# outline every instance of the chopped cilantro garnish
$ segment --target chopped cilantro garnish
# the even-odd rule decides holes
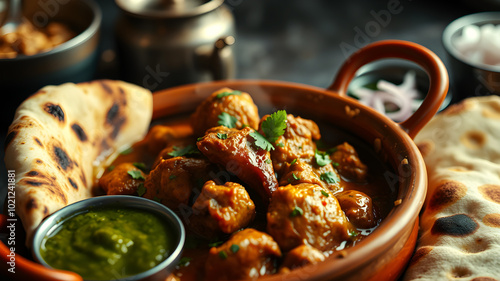
[[[324,166],[328,164],[332,161],[329,156],[330,155],[325,152],[316,150],[315,153],[315,158],[317,165],[322,166]]]
[[[113,171],[115,168],[115,166],[113,165],[110,166],[106,169],[109,171]]]
[[[140,179],[142,180],[146,179],[142,175],[141,171],[138,171],[133,170],[126,172],[134,179]]]
[[[234,253],[238,252],[240,248],[238,245],[234,244],[233,243],[230,247],[231,252]]]
[[[228,128],[235,128],[236,126],[237,118],[225,112],[222,112],[218,117],[219,121],[218,122],[219,125],[224,126]]]
[[[219,99],[227,96],[234,95],[241,95],[242,93],[243,92],[236,90],[232,90],[234,91],[226,91],[218,94],[215,96]]]
[[[268,158],[268,159],[265,160],[266,165],[267,164],[271,164],[272,162],[272,160]]]
[[[250,134],[255,140],[255,145],[260,148],[265,150],[270,151],[274,149],[273,143],[275,143],[278,138],[283,135],[287,126],[286,121],[287,114],[285,110],[280,110],[270,115],[267,119],[262,122],[261,127],[264,134],[263,136],[258,132],[251,132]]]
[[[335,168],[336,167],[340,166],[340,164],[336,162],[332,162],[332,164]]]
[[[274,150],[274,146],[263,136],[258,132],[256,131],[254,131],[249,134],[249,135],[254,138],[255,142],[255,145],[259,148],[269,151]]]
[[[215,241],[217,242],[212,242],[207,245],[210,247],[217,247],[223,244],[223,241]]]
[[[204,137],[199,137],[198,136],[197,141],[201,141]]]
[[[300,207],[296,206],[295,207],[290,214],[291,217],[294,217],[303,215],[303,211]]]
[[[175,149],[167,154],[174,157],[184,156],[195,155],[200,153],[196,146],[191,144],[185,147],[181,148],[174,146],[173,149]]]
[[[287,126],[287,114],[285,110],[280,110],[274,113],[273,113],[264,121],[263,121],[261,126],[266,138],[269,142],[274,143],[279,137],[283,135]]]
[[[144,172],[147,169],[146,164],[141,162],[134,162],[133,165],[134,166],[139,169],[143,170]]]
[[[294,180],[300,180],[300,177],[296,175],[294,174],[296,173],[292,173],[292,176]]]
[[[228,135],[224,133],[225,134],[219,133],[217,133],[217,137],[220,139],[224,140],[227,139]]]
[[[326,197],[329,197],[329,195],[326,191],[322,190],[321,191],[322,195]]]
[[[175,175],[170,175],[169,178],[171,180],[175,179],[177,176]]]
[[[328,154],[331,154],[337,151],[338,149],[335,147],[331,148],[326,151]]]
[[[353,238],[354,237],[358,236],[358,233],[354,230],[349,230],[348,232],[349,236]]]
[[[188,266],[189,265],[192,258],[188,257],[182,257],[179,262],[178,265],[180,267]]]
[[[280,142],[281,143],[277,143],[276,146],[283,148],[284,146],[284,144]]]
[[[143,183],[140,183],[137,189],[137,192],[138,196],[142,197],[146,192],[146,188],[145,188]]]
[[[122,155],[127,155],[133,152],[133,148],[131,147],[129,148],[124,150],[119,153]]]
[[[161,199],[155,196],[154,198],[153,196],[153,200],[159,203],[161,203]]]
[[[322,173],[320,176],[320,179],[328,183],[335,183],[339,182],[339,179],[337,175],[333,172],[329,171],[329,172]]]
[[[226,259],[228,256],[226,252],[224,251],[220,251],[219,253],[219,257],[222,259]]]
[[[294,165],[297,161],[296,157],[290,164],[290,166]]]

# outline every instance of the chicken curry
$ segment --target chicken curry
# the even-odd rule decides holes
[[[299,267],[320,262],[348,247],[352,247],[374,230],[391,209],[395,193],[384,178],[380,162],[376,157],[357,152],[359,148],[345,141],[330,144],[323,141],[319,126],[313,121],[278,110],[260,118],[257,107],[248,93],[225,88],[215,92],[200,104],[188,120],[153,126],[144,140],[122,152],[97,181],[97,192],[108,194],[125,194],[139,196],[160,202],[176,212],[182,220],[187,230],[187,240],[182,258],[170,280],[229,280],[254,279],[264,275],[285,273]]]

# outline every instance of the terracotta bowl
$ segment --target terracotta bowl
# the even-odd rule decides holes
[[[214,91],[222,87],[228,87],[250,93],[258,107],[261,115],[276,109],[285,109],[290,113],[310,118],[333,127],[334,131],[363,143],[393,170],[385,175],[392,187],[398,191],[395,206],[375,231],[355,246],[344,251],[340,254],[333,254],[326,261],[294,270],[287,274],[270,276],[258,280],[396,280],[404,270],[414,250],[418,231],[418,215],[425,199],[427,184],[426,170],[423,159],[412,139],[438,110],[446,95],[448,87],[448,77],[446,69],[438,57],[428,49],[414,43],[390,40],[378,42],[361,49],[350,57],[340,69],[333,84],[327,89],[285,82],[254,80],[221,81],[195,84],[163,90],[155,93],[153,118],[157,120],[163,118],[175,118],[179,116],[187,116],[200,102]],[[400,123],[396,123],[372,109],[360,104],[354,99],[347,97],[346,93],[350,82],[359,68],[368,63],[382,58],[398,58],[410,60],[418,64],[428,73],[430,82],[429,91],[422,105],[409,119]],[[17,261],[17,270],[34,274],[42,274],[44,279],[33,277],[37,280],[50,280],[51,275],[56,280],[62,280],[60,271],[50,270],[27,260]],[[4,259],[7,251],[5,245],[0,243],[0,252]],[[78,280],[71,276],[67,275],[65,280]]]

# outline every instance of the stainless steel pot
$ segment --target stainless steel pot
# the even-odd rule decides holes
[[[115,0],[122,11],[116,25],[116,41],[121,74],[121,78],[128,81],[142,86],[151,90],[158,90],[172,86],[195,82],[234,78],[234,57],[230,46],[234,43],[234,19],[229,9],[223,4],[223,0],[147,0],[143,1],[121,0]]]

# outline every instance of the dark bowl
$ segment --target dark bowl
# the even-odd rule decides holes
[[[500,12],[484,12],[464,16],[453,21],[445,28],[442,38],[443,44],[448,55],[450,66],[450,75],[451,87],[454,94],[453,98],[453,102],[457,102],[468,97],[489,95],[493,94],[500,95],[500,66],[488,65],[472,61],[457,50],[453,43],[456,38],[461,35],[464,27],[470,25],[474,25],[481,26],[487,24],[500,24]]]
[[[14,58],[0,59],[0,89],[3,100],[1,108],[2,129],[6,128],[11,122],[16,108],[22,101],[42,87],[48,85],[57,85],[68,82],[84,82],[92,79],[97,65],[98,56],[97,49],[102,16],[99,6],[92,0],[72,0],[68,1],[42,1],[24,1],[23,15],[36,27],[43,27],[50,21],[57,21],[64,24],[77,33],[75,37],[66,42],[55,47],[49,51],[29,56],[21,55]]]

